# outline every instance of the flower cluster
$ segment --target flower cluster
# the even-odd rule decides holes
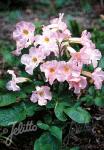
[[[36,67],[39,67],[40,71],[44,73],[46,79],[45,82],[49,82],[50,86],[56,81],[57,82],[62,82],[66,81],[69,85],[69,89],[74,89],[74,93],[79,94],[81,93],[81,90],[85,89],[88,84],[90,78],[92,79],[94,86],[95,84],[96,89],[101,89],[103,81],[104,81],[104,71],[100,70],[102,69],[98,67],[98,62],[101,58],[101,52],[97,49],[96,49],[95,45],[91,40],[91,34],[85,30],[84,32],[83,30],[81,37],[72,37],[71,33],[68,28],[66,24],[63,20],[63,14],[59,14],[59,18],[56,18],[50,21],[50,24],[46,26],[42,26],[42,33],[37,35],[34,34],[35,30],[35,28],[34,24],[28,22],[22,21],[16,25],[16,29],[13,33],[13,37],[16,42],[17,47],[15,51],[13,51],[13,54],[19,56],[17,55],[22,55],[21,58],[21,63],[25,65],[25,70],[28,74],[33,75],[33,71],[34,71]],[[46,105],[48,100],[50,101],[52,98],[52,94],[50,90],[50,87],[44,85],[40,87],[38,86],[37,85],[35,92],[34,90],[30,99],[33,103],[38,102],[39,105]],[[10,90],[16,91],[20,90],[20,88],[17,84],[24,81],[28,80],[22,77],[16,78],[14,72],[9,70],[8,73],[12,75],[12,80],[7,83],[7,89]],[[77,43],[81,45],[81,48],[77,52],[71,45],[71,43]],[[93,72],[89,72],[85,71],[83,66],[89,66],[92,65],[94,70]],[[21,50],[29,47],[29,53],[28,51],[25,55],[23,50],[22,52]],[[66,55],[67,57],[67,61],[66,61],[63,56]],[[51,55],[53,59],[50,59]]]

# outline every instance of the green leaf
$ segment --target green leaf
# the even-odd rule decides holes
[[[49,129],[49,125],[46,124],[41,122],[42,121],[38,121],[37,124],[38,127],[44,130],[48,130]]]
[[[2,80],[0,80],[0,88],[3,89],[6,87],[6,81]]]
[[[104,97],[96,97],[94,101],[95,101],[95,105],[102,107],[104,106]]]
[[[62,0],[55,0],[56,7],[59,7],[57,8],[62,7],[63,7],[64,4],[64,6],[70,4],[71,2],[71,0],[66,0],[68,1]]]
[[[1,95],[0,96],[0,107],[7,106],[11,104],[16,103],[16,101],[18,101],[27,97],[27,95],[25,93],[21,92],[14,92],[16,93],[12,93],[8,94],[10,93],[3,95],[5,94]]]
[[[90,112],[88,112],[82,108],[80,107],[74,107],[70,108],[67,108],[65,111],[65,112],[70,118],[78,123],[89,123],[91,119],[91,117],[89,113]]]
[[[34,114],[36,110],[36,106],[31,103],[30,105],[28,102],[22,102],[20,103],[15,105],[7,108],[0,108],[0,126],[7,126],[15,124],[20,122],[24,120],[24,118],[25,120],[27,116],[30,116]]]
[[[0,107],[6,106],[12,104],[16,102],[16,98],[15,95],[11,94],[6,94],[4,95],[0,95]]]
[[[62,129],[56,126],[51,126],[49,129],[50,133],[54,136],[61,142],[62,142]]]
[[[38,110],[38,106],[37,105],[30,102],[24,102],[24,108],[27,116],[33,116],[36,111]]]
[[[27,96],[25,93],[20,91],[21,92],[16,92],[13,94],[17,97],[15,98],[21,99],[25,99]]]
[[[21,121],[25,119],[26,117],[26,113],[24,109],[23,104],[18,104],[18,105],[8,108],[1,108],[0,111],[0,126],[7,126],[12,125]]]
[[[90,105],[94,104],[94,100],[93,96],[89,95],[85,95],[85,96],[81,98],[82,103],[83,102],[86,102],[86,104]]]
[[[67,119],[65,115],[64,110],[66,105],[65,104],[67,103],[56,103],[56,105],[54,111],[57,118],[61,121],[66,121]]]
[[[41,135],[41,137],[35,141],[34,148],[34,150],[60,150],[61,148],[60,144],[54,136],[53,136],[49,133],[43,133],[45,134]]]
[[[90,88],[89,86],[88,93],[93,96],[95,95],[95,90],[94,86],[91,86]]]

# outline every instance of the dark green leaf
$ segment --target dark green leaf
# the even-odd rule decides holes
[[[91,86],[90,88],[89,86],[88,93],[93,96],[95,95],[95,90],[94,86]]]
[[[62,102],[64,103],[60,102],[60,103],[57,102],[54,110],[56,117],[61,121],[66,121],[67,119],[65,115],[64,110],[66,105],[65,104],[67,103]]]
[[[27,102],[22,102],[20,103],[15,105],[8,108],[4,107],[6,108],[0,108],[0,126],[7,126],[12,125],[19,122],[24,121],[22,120],[26,119],[27,116],[32,116],[35,112],[37,108],[36,107],[34,104]]]
[[[66,114],[73,120],[79,123],[89,123],[91,119],[91,117],[89,113],[90,112],[88,112],[82,108],[80,107],[74,107],[70,108],[67,108],[65,111]]]
[[[46,124],[41,122],[42,121],[38,121],[37,124],[38,127],[44,130],[48,130],[49,129],[49,125]]]
[[[51,126],[49,129],[50,133],[54,136],[61,142],[62,142],[62,129],[56,126]]]
[[[15,95],[11,94],[6,94],[4,95],[0,95],[0,107],[6,106],[16,102],[16,98]]]
[[[27,116],[33,116],[36,111],[38,110],[38,106],[36,104],[29,102],[24,102],[24,108],[26,112]]]
[[[25,119],[26,117],[26,113],[24,109],[23,104],[18,104],[18,105],[8,108],[1,108],[0,111],[0,126],[7,126],[12,125]]]
[[[95,105],[102,107],[104,106],[104,97],[96,97],[95,100]]]
[[[37,139],[34,145],[34,150],[60,150],[61,149],[60,144],[55,137],[48,133],[44,133],[39,139]]]
[[[2,89],[6,88],[6,81],[2,80],[0,80],[0,88]]]

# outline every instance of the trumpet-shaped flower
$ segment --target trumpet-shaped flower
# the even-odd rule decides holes
[[[43,28],[43,32],[42,35],[39,35],[35,36],[35,42],[38,46],[38,43],[42,49],[43,49],[44,53],[46,56],[50,55],[51,51],[52,53],[53,51],[56,56],[58,52],[58,47],[55,37],[54,37],[52,32],[50,32],[52,31],[47,28]]]
[[[33,103],[39,102],[37,103],[41,106],[46,105],[48,100],[50,101],[52,98],[52,94],[50,90],[50,87],[46,86],[40,86],[42,87],[37,86],[36,89],[36,91],[33,91],[32,95],[30,99]]]
[[[60,18],[56,18],[50,21],[51,24],[46,27],[50,29],[51,29],[52,33],[53,31],[53,35],[59,43],[60,42],[61,42],[66,39],[72,36],[71,35],[71,34],[67,27],[66,23],[62,21],[64,13],[63,15],[63,13],[61,14],[60,12],[59,17]]]
[[[91,45],[92,45],[91,36],[90,32],[87,32],[87,30],[85,30],[82,32],[81,39],[81,44],[88,47]]]
[[[50,81],[48,82],[52,85],[56,78],[59,82],[64,82],[66,80],[67,82],[67,80],[70,76],[75,77],[79,77],[81,72],[82,66],[80,67],[81,66],[77,66],[73,63],[69,61],[70,62],[60,61],[59,62],[55,60],[51,61],[47,61],[47,62],[42,64],[40,67],[41,71],[45,73],[46,81]]]
[[[74,93],[79,94],[81,90],[85,88],[87,86],[87,82],[86,77],[81,76],[77,78],[69,78],[69,82],[68,80],[69,85],[69,89],[74,88]]]
[[[65,82],[63,81],[67,80],[68,76],[70,76],[72,72],[72,69],[69,63],[64,61],[60,61],[59,63],[58,61],[57,75],[57,77],[56,77],[59,82]]]
[[[6,88],[9,90],[15,91],[19,91],[20,89],[20,87],[16,84],[18,83],[22,83],[27,81],[29,79],[22,77],[16,77],[16,76],[13,70],[8,70],[7,72],[12,75],[12,80],[11,80],[7,83]]]
[[[13,50],[13,54],[18,55],[22,54],[21,53],[21,50],[24,48],[26,48],[33,43],[34,39],[34,34],[35,28],[34,24],[33,24],[29,22],[22,21],[18,23],[17,22],[16,29],[13,33],[13,38],[16,42],[17,46],[17,48],[14,52]]]
[[[71,58],[70,61],[76,61],[77,63],[81,63],[82,65],[85,64],[89,64],[90,58],[90,57],[86,52],[84,49],[85,48],[81,48],[79,52],[74,51],[71,53],[69,54],[71,54]]]
[[[80,76],[81,70],[81,68],[75,67],[74,64],[73,64],[69,61],[70,62],[60,61],[58,62],[57,75],[56,77],[59,82],[64,82],[66,80],[67,81],[70,76],[76,77]]]
[[[46,57],[43,52],[42,49],[33,47],[31,49],[30,47],[29,54],[26,54],[22,55],[21,59],[21,63],[25,65],[26,65],[25,69],[27,73],[29,73],[31,76],[33,73],[34,68],[36,68],[42,61],[43,63],[43,61],[45,58]]]
[[[88,47],[84,46],[83,49],[84,52],[89,56],[89,60],[88,64],[93,64],[94,68],[97,67],[98,62],[101,58],[102,57],[101,52],[97,49],[95,49],[95,45],[93,44]]]
[[[51,61],[48,61],[40,65],[40,70],[45,73],[46,81],[47,82],[48,80],[51,85],[52,85],[55,79],[56,79],[57,73],[58,62],[55,60]]]
[[[103,72],[99,66],[98,68],[96,68],[94,72],[92,74],[92,78],[94,81],[94,83],[96,87],[96,89],[101,89],[102,85],[102,83],[104,80],[104,70]]]
[[[68,28],[67,27],[66,23],[62,21],[64,14],[65,13],[60,13],[59,16],[59,18],[55,18],[50,21],[50,23],[52,24],[48,25],[48,29],[49,28],[53,31],[63,31],[64,33],[64,31],[70,35],[71,35],[70,31],[66,29]],[[68,32],[66,32],[67,30]]]
[[[85,30],[85,31],[82,32],[81,40],[81,44],[85,47],[82,48],[82,52],[83,51],[89,56],[89,60],[88,64],[91,64],[92,63],[95,69],[96,66],[97,68],[98,60],[102,59],[101,58],[101,52],[97,49],[95,48],[95,44],[92,42],[90,38],[91,38],[91,34]]]

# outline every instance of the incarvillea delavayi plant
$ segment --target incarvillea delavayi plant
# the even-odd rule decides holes
[[[0,108],[0,126],[6,126],[14,124],[26,119],[26,117],[35,115],[40,112],[41,115],[37,122],[37,126],[45,131],[39,139],[37,139],[34,145],[34,149],[36,150],[40,149],[47,150],[55,149],[59,150],[62,145],[62,130],[67,122],[71,119],[79,123],[89,123],[91,120],[91,116],[87,109],[85,108],[87,104],[95,104],[98,106],[103,106],[103,90],[104,72],[99,66],[99,61],[101,60],[102,56],[101,52],[97,49],[91,39],[91,34],[85,30],[82,33],[80,37],[73,37],[65,22],[63,20],[63,14],[59,14],[59,17],[51,20],[49,25],[40,26],[39,32],[37,32],[37,29],[33,23],[22,21],[16,24],[16,28],[13,34],[13,38],[16,42],[16,49],[11,53],[16,56],[13,57],[18,57],[21,64],[17,70],[10,69],[7,71],[9,75],[12,75],[12,79],[7,81],[6,87],[9,91],[7,95],[2,95],[1,99]],[[76,49],[76,45],[78,45]]]

